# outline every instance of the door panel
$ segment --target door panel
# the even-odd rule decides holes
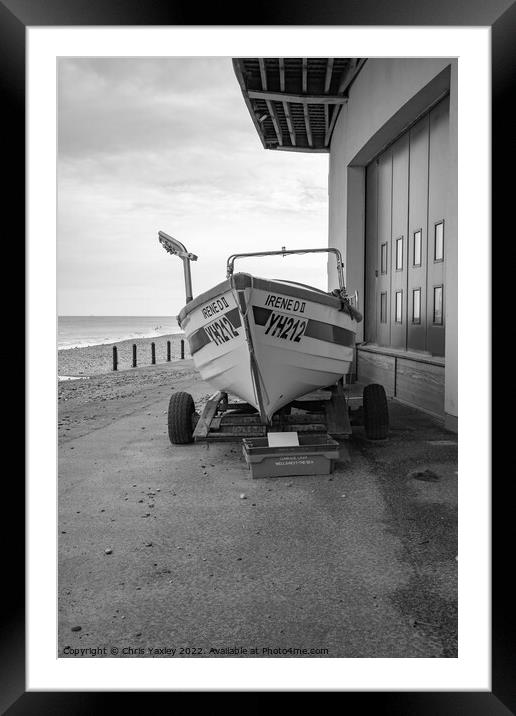
[[[426,285],[427,257],[427,220],[428,198],[428,151],[429,119],[428,114],[410,130],[410,143],[409,194],[410,198],[409,211],[409,227],[408,232],[409,240],[408,263],[408,305],[407,326],[408,330],[407,345],[408,350],[426,351],[427,296]],[[415,292],[419,292],[419,323],[414,315]]]
[[[427,287],[427,348],[433,355],[444,356],[445,347],[444,304],[446,298],[444,282],[445,277],[446,231],[445,219],[447,206],[448,185],[446,180],[448,175],[449,109],[449,101],[447,97],[431,111],[429,117],[429,177],[428,198]],[[442,258],[435,253],[436,241],[441,231],[444,251]],[[435,301],[440,295],[442,302],[440,316],[434,316]]]
[[[392,152],[393,169],[392,174],[392,222],[391,245],[391,260],[390,264],[391,276],[391,347],[406,349],[407,286],[407,232],[408,198],[409,139],[409,135],[405,134],[393,145]]]
[[[366,211],[365,240],[365,273],[367,277],[365,289],[364,334],[364,340],[371,342],[376,341],[377,325],[377,303],[376,299],[378,263],[378,246],[377,237],[378,233],[377,216],[377,166],[374,162],[366,168]]]
[[[376,299],[377,307],[377,344],[384,346],[390,346],[391,338],[391,273],[390,269],[391,259],[392,211],[392,153],[389,149],[379,159],[377,167],[378,177],[378,235],[377,258],[378,271]]]

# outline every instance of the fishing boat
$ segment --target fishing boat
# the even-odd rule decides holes
[[[363,318],[346,293],[341,252],[335,248],[301,249],[235,254],[228,258],[226,279],[193,299],[189,262],[198,258],[189,252],[182,243],[160,230],[158,239],[167,252],[178,256],[184,261],[186,304],[178,314],[178,322],[188,341],[194,364],[203,379],[219,391],[236,396],[258,411],[262,425],[269,424],[280,409],[310,392],[336,383],[349,372],[353,359],[357,323]],[[292,281],[263,278],[246,273],[235,273],[234,266],[237,259],[253,257],[282,256],[309,253],[332,253],[336,259],[338,287],[330,293],[308,285]]]

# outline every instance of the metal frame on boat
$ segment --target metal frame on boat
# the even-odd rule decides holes
[[[287,250],[283,247],[280,251],[259,252],[232,254],[227,261],[227,278],[231,278],[234,272],[234,263],[237,258],[247,258],[251,257],[255,258],[267,256],[271,256],[302,255],[309,253],[331,253],[336,256],[337,264],[337,269],[339,281],[339,289],[345,291],[342,255],[340,250],[331,247],[325,248],[305,249]]]

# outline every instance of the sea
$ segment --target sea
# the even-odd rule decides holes
[[[58,349],[67,349],[112,343],[124,340],[154,337],[182,332],[175,316],[58,316]]]

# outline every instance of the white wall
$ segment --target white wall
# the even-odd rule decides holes
[[[446,357],[445,380],[445,425],[451,429],[457,430],[458,406],[458,239],[457,205],[458,201],[458,178],[457,174],[458,152],[458,78],[457,63],[453,63],[451,70],[450,83],[450,132],[449,151],[450,161],[448,199],[448,234],[455,239],[446,243],[446,293],[445,320],[446,340],[445,351]]]
[[[423,59],[368,59],[350,90],[348,103],[342,107],[332,138],[329,169],[329,245],[342,251],[345,262],[347,289],[351,293],[358,289],[361,308],[364,309],[364,232],[365,210],[365,165],[450,87],[450,174],[451,180],[447,238],[447,287],[445,409],[451,416],[457,416],[457,297],[456,293],[457,259],[457,147],[457,60],[446,58]],[[333,274],[329,274],[329,288],[334,288]],[[360,332],[356,340],[364,340]]]

